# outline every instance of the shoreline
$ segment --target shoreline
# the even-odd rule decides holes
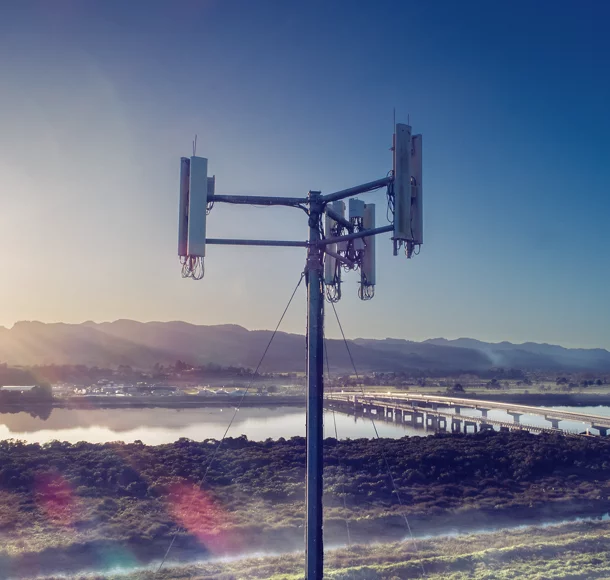
[[[180,409],[214,407],[231,407],[239,404],[243,407],[274,408],[279,407],[305,407],[306,401],[304,397],[294,396],[277,397],[273,396],[246,396],[242,402],[240,397],[211,397],[205,398],[189,395],[183,396],[135,397],[99,396],[86,396],[59,398],[47,401],[28,401],[27,405],[18,403],[0,405],[0,413],[28,412],[32,410],[51,409],[68,409],[81,410],[96,409],[163,408]]]
[[[304,395],[290,396],[282,396],[272,395],[268,396],[246,395],[243,399],[238,396],[215,396],[203,397],[196,395],[174,395],[166,396],[126,397],[94,395],[57,398],[50,401],[30,402],[26,405],[16,404],[7,404],[0,407],[0,412],[14,412],[45,407],[83,410],[95,408],[181,408],[229,407],[239,405],[246,407],[272,408],[279,407],[306,407],[306,399]],[[459,396],[465,399],[481,399],[493,402],[510,403],[544,407],[566,406],[570,407],[599,406],[610,406],[610,394],[532,394],[464,393]]]
[[[147,397],[121,397],[95,396],[73,397],[64,400],[56,399],[52,407],[73,409],[102,408],[145,408],[149,407],[166,408],[192,408],[215,407],[229,407],[234,406],[271,408],[283,406],[305,407],[306,401],[305,396],[246,396],[242,398],[238,396],[225,396],[203,397],[195,395],[177,395],[173,396]]]

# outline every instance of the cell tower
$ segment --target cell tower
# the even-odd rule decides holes
[[[418,254],[423,241],[422,168],[422,135],[412,135],[410,125],[395,124],[393,140],[393,168],[386,177],[341,191],[324,195],[318,191],[310,191],[306,197],[283,197],[215,195],[215,177],[208,177],[208,159],[195,156],[181,159],[178,252],[182,266],[182,277],[203,279],[206,245],[241,245],[302,247],[307,249],[305,271],[308,307],[307,326],[307,399],[306,422],[307,454],[306,497],[306,580],[323,579],[322,449],[323,435],[323,344],[324,298],[333,303],[342,297],[342,271],[360,270],[359,295],[362,300],[373,299],[376,280],[375,235],[393,231],[392,239],[394,256],[403,247],[407,258]],[[306,210],[308,215],[309,237],[307,241],[235,239],[206,238],[206,219],[216,202],[221,203],[293,207]],[[375,228],[375,204],[368,204],[353,196],[386,187],[390,224]],[[348,198],[347,217],[345,202]]]

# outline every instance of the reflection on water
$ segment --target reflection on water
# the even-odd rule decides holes
[[[47,420],[33,417],[26,413],[0,414],[0,439],[12,438],[32,442],[44,443],[55,439],[74,443],[80,441],[99,443],[115,441],[132,442],[136,440],[153,445],[173,442],[182,437],[198,440],[210,438],[220,439],[234,412],[232,408],[167,409],[157,408],[137,409],[54,409]],[[238,437],[243,434],[251,440],[279,439],[305,435],[305,410],[293,407],[259,408],[248,407],[239,410],[228,436]],[[337,414],[335,415],[339,438],[375,437],[370,420]],[[421,430],[410,427],[380,423],[378,429],[381,437],[400,437],[406,435],[421,434]],[[325,436],[334,437],[334,423],[331,411],[325,413]]]
[[[46,420],[24,413],[0,414],[0,439],[19,439],[28,442],[44,443],[55,439],[74,443],[80,441],[99,443],[115,441],[132,442],[136,440],[153,445],[173,442],[182,437],[197,440],[212,438],[221,438],[234,412],[234,407],[224,409],[212,408],[182,409],[143,408],[119,409],[54,409]],[[279,439],[305,435],[305,410],[293,407],[259,408],[248,407],[239,410],[228,436],[237,437],[243,434],[251,440]],[[355,417],[336,412],[334,418],[331,411],[325,411],[325,437],[335,437],[334,419],[337,425],[337,432],[340,439],[373,438],[375,434],[369,417]],[[380,437],[398,437],[431,434],[423,428],[379,420],[376,424]],[[560,407],[566,410],[610,416],[610,407]],[[523,424],[549,426],[544,418],[524,415],[520,418]],[[560,427],[575,431],[582,431],[586,428],[585,424],[565,421],[560,423]],[[489,419],[512,421],[511,417],[502,411],[489,411]],[[463,409],[461,415],[478,414],[476,410]]]

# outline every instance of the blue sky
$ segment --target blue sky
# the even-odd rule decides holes
[[[610,94],[608,21],[610,8],[605,2],[349,2],[233,1],[113,2],[115,1],[0,2],[0,197],[0,262],[4,274],[0,292],[0,326],[24,319],[76,322],[92,319],[184,320],[202,324],[236,323],[251,328],[273,328],[302,270],[305,258],[299,249],[209,248],[204,281],[181,280],[176,252],[179,157],[190,154],[192,138],[198,134],[197,154],[208,157],[220,193],[304,195],[310,188],[328,192],[384,176],[391,166],[392,111],[424,136],[425,243],[418,258],[392,257],[389,238],[377,240],[377,298],[365,304],[357,299],[356,277],[348,277],[339,311],[349,336],[422,338],[469,336],[485,340],[542,341],[574,346],[610,346],[609,273]],[[209,218],[208,235],[306,239],[306,221],[299,210],[216,207]],[[301,333],[304,329],[304,295],[301,291],[283,329]],[[384,193],[364,196],[380,204],[377,216],[383,216]],[[329,316],[326,334],[336,337],[337,329]]]

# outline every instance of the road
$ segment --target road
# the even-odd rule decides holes
[[[415,408],[421,412],[435,411],[440,407],[452,408],[455,414],[459,415],[462,408],[474,409],[481,411],[481,419],[485,419],[489,410],[502,410],[512,416],[514,423],[518,424],[522,415],[536,415],[544,418],[551,423],[551,429],[559,429],[559,421],[567,421],[578,422],[597,430],[605,436],[610,428],[610,417],[586,413],[581,413],[534,406],[475,399],[429,394],[406,393],[366,392],[365,394],[359,393],[347,393],[328,395],[331,399],[369,404],[373,406],[404,405]],[[463,416],[466,421],[469,417]]]

